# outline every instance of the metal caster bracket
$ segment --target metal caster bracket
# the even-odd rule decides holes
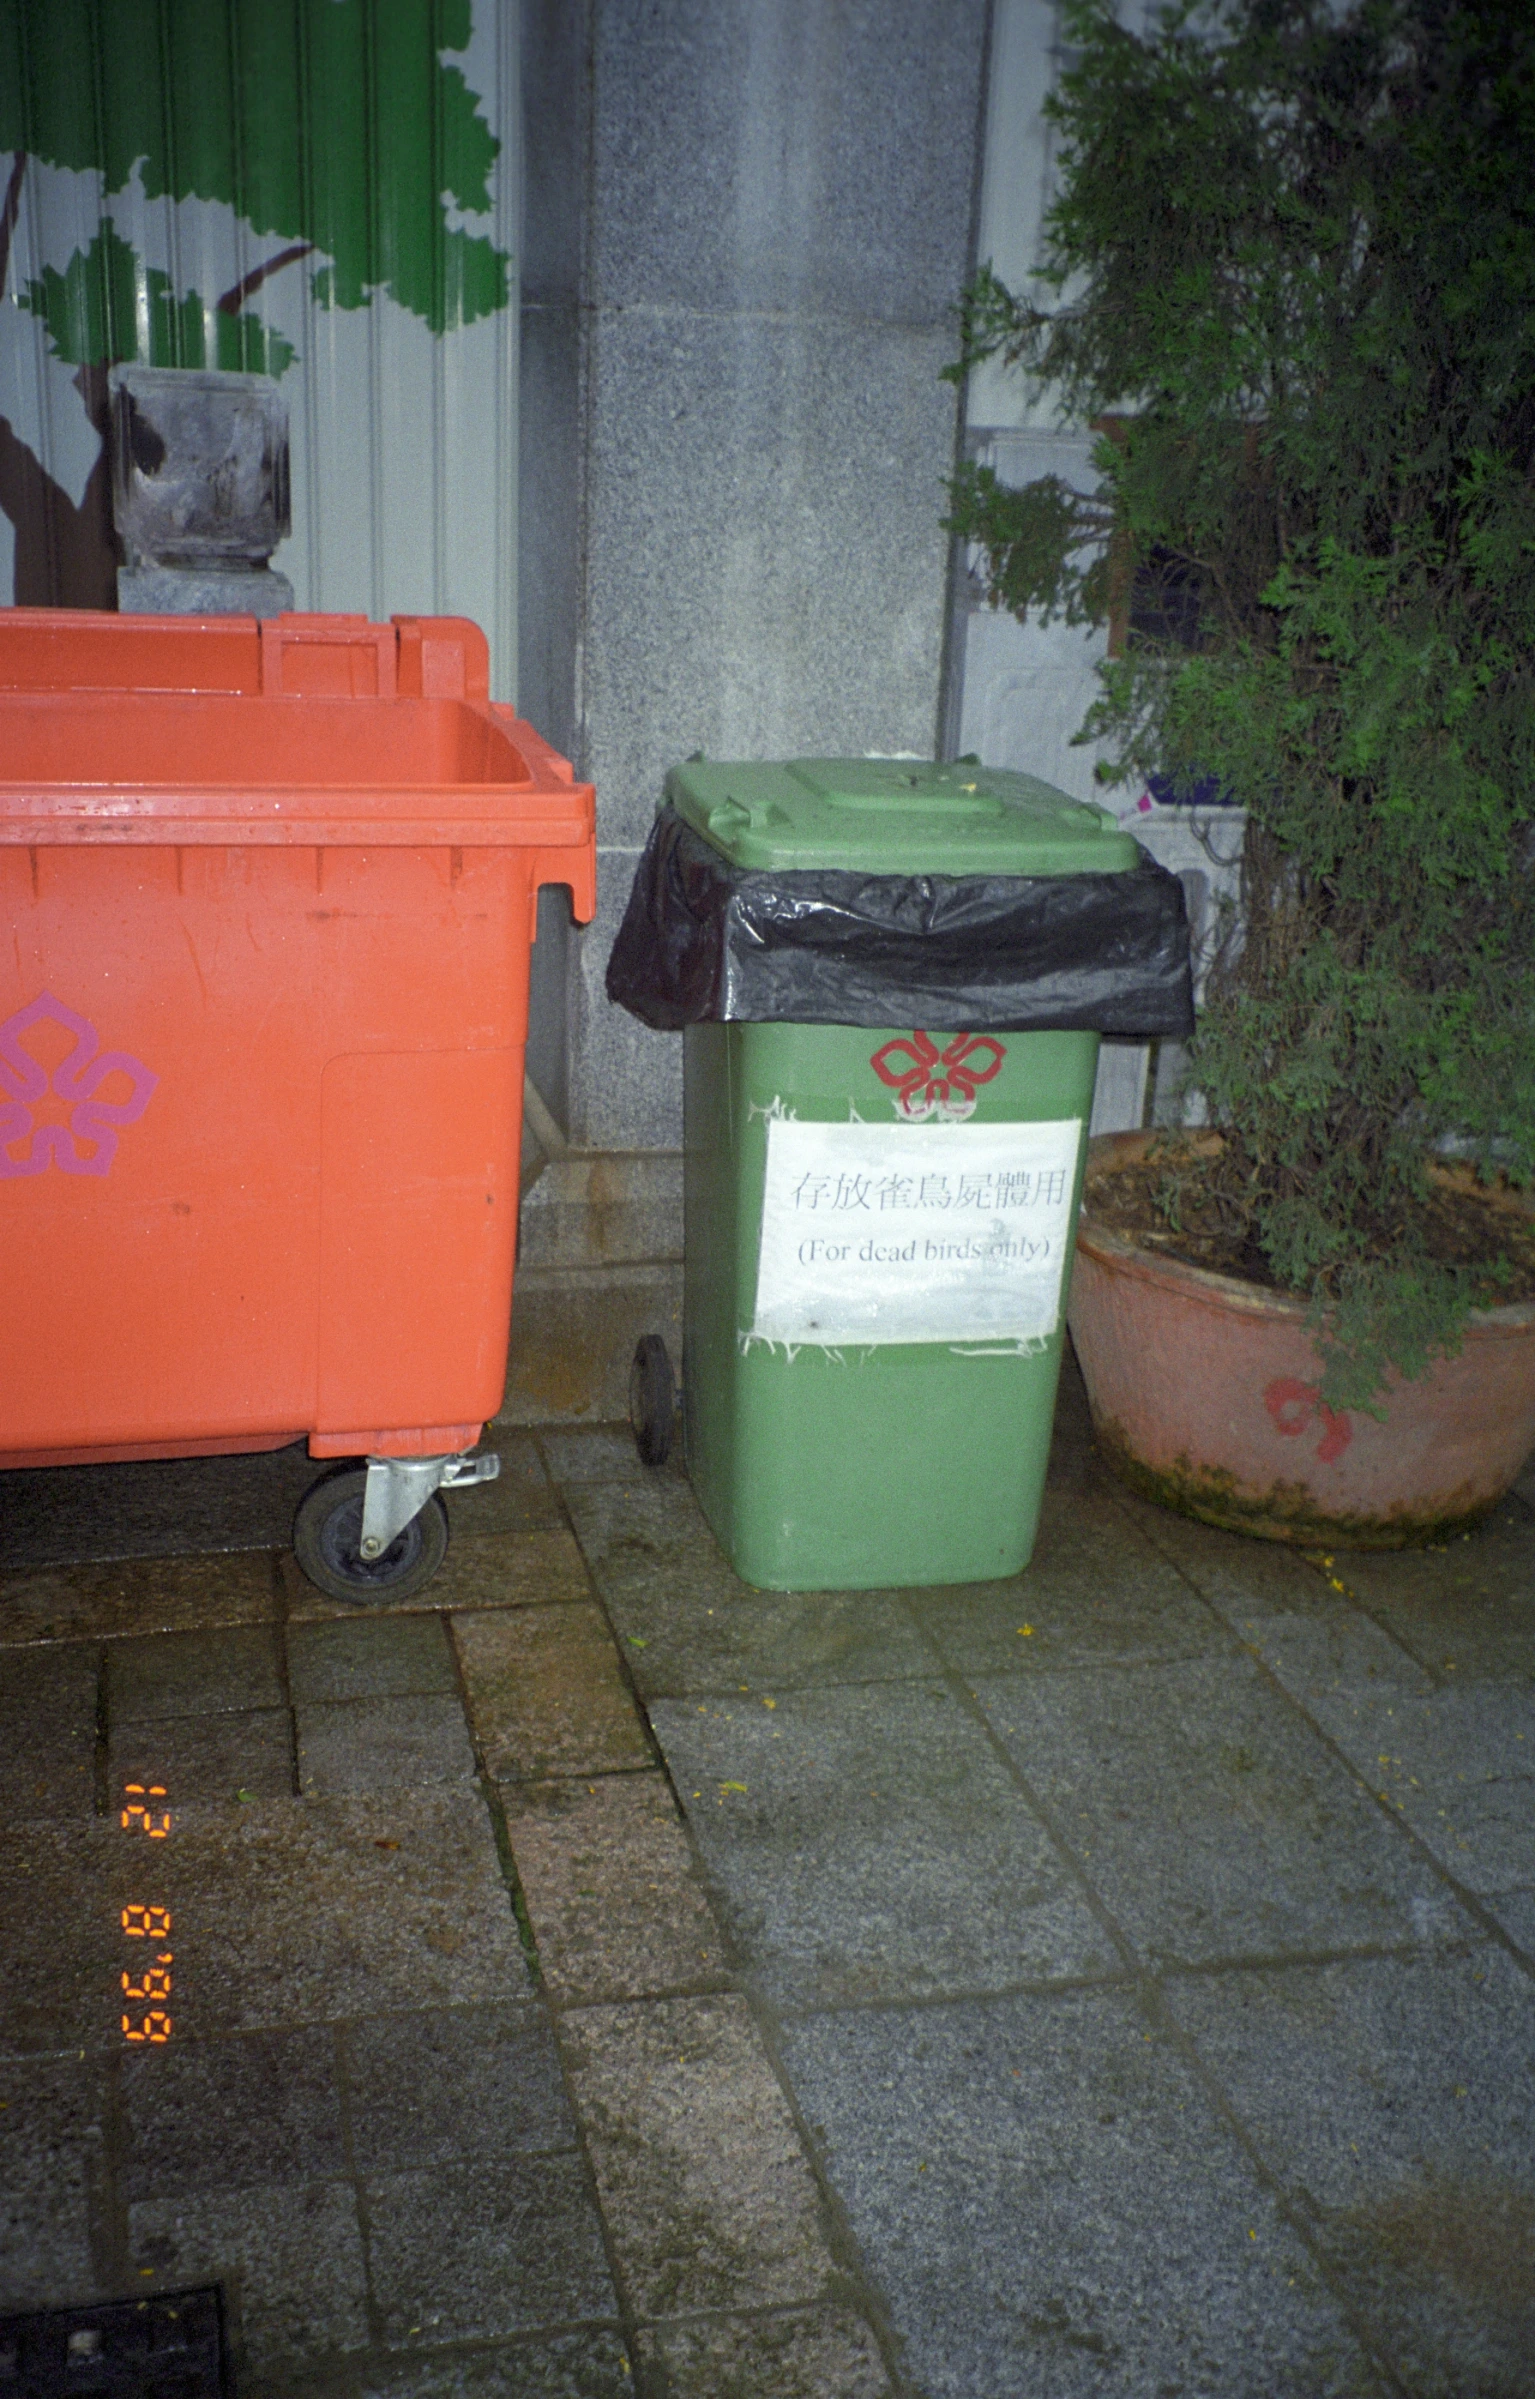
[[[496,1453],[459,1453],[427,1457],[368,1457],[367,1462],[360,1554],[370,1564],[386,1551],[437,1490],[491,1481],[500,1475],[500,1459]]]

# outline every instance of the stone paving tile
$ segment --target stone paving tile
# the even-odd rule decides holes
[[[1348,1629],[1322,1631],[1311,1621],[1273,1620],[1262,1627],[1261,1654],[1288,1690],[1339,1746],[1358,1772],[1408,1823],[1445,1867],[1464,1886],[1489,1896],[1535,1883],[1535,1683],[1518,1679],[1502,1682],[1442,1677],[1438,1685],[1374,1624],[1356,1615]]]
[[[344,2358],[331,2358],[312,2370],[288,2360],[274,2367],[253,2365],[248,2357],[240,2360],[238,2399],[360,2399],[361,2386],[358,2377],[362,2353],[354,2352]]]
[[[567,2011],[561,2021],[566,2070],[586,2137],[617,2268],[636,2316],[652,2319],[703,2310],[810,2305],[832,2295],[834,2268],[820,2218],[816,2187],[788,2109],[744,2000],[728,1994]]]
[[[496,1481],[463,1488],[445,1495],[454,1539],[513,1534],[563,1525],[563,1513],[535,1437],[525,1429],[488,1425],[479,1449],[495,1451],[501,1462]]]
[[[1336,1613],[1340,1602],[1325,1573],[1304,1554],[1289,1545],[1221,1531],[1148,1502],[1105,1475],[1116,1506],[1131,1525],[1191,1582],[1196,1591],[1229,1619],[1245,1622],[1270,1614]]]
[[[636,2386],[621,2335],[617,2331],[593,2330],[554,2335],[546,2339],[418,2359],[394,2360],[366,2369],[359,2384],[360,2399],[633,2399]]]
[[[709,1610],[675,1602],[672,1592],[660,1582],[652,1591],[608,1597],[609,1610],[619,1628],[620,1644],[643,1699],[738,1691],[741,1686],[772,1691],[816,1685],[890,1681],[930,1677],[934,1665],[903,1599],[890,1592],[768,1593],[742,1588]]]
[[[1492,1914],[1508,1937],[1522,1952],[1531,1970],[1535,1972],[1535,1886],[1514,1891],[1496,1894],[1487,1903]]]
[[[423,2340],[493,2339],[537,2327],[616,2317],[617,2311],[598,2218],[580,2159],[570,2154],[435,2166],[431,2171],[369,2178],[366,2187],[372,2269],[381,2331],[391,2345],[418,2334]]]
[[[295,1508],[320,1471],[300,1441],[279,1451],[69,1467],[6,1470],[4,1515],[0,1520],[0,1570],[35,1569],[55,1563],[153,1561],[195,1556],[206,1567],[222,1554],[274,1551],[288,1544]]]
[[[1244,1647],[1262,1659],[1294,1695],[1309,1704],[1345,1687],[1387,1707],[1404,1699],[1431,1695],[1446,1679],[1429,1674],[1409,1652],[1367,1614],[1341,1602],[1332,1610],[1311,1610],[1295,1615],[1276,1613],[1252,1619],[1244,1628]]]
[[[1527,2391],[1535,2348],[1535,2013],[1529,1979],[1494,1945],[1407,1961],[1366,1960],[1178,1981],[1169,2000],[1356,2304],[1373,2325],[1405,2387],[1422,2399]]]
[[[434,2163],[569,2147],[576,2136],[548,2017],[536,2006],[524,2003],[366,2017],[345,2029],[351,2141],[359,2172],[386,2175],[420,2170]]]
[[[123,1964],[120,1908],[138,1894],[132,1886],[148,1844],[129,1845],[115,1823],[96,1819],[70,1827],[34,1821],[0,1876],[0,2055],[22,2056],[32,2052],[120,2049],[119,1979]]]
[[[1047,1473],[1048,1481],[1060,1489],[1072,1488],[1103,1477],[1105,1467],[1097,1452],[1085,1385],[1068,1332],[1062,1352]]]
[[[1148,1962],[1171,1964],[1442,1938],[1472,1927],[1442,1883],[1245,1656],[1118,1668],[1099,1676],[1017,1676],[977,1684],[979,1699],[1027,1781],[1054,1815],[1125,1934]]]
[[[66,1822],[90,1817],[95,1806],[95,1764],[100,1656],[95,1644],[69,1643],[12,1651],[0,1664],[0,1812],[11,1827],[45,1818]]]
[[[446,1612],[458,1608],[516,1607],[564,1599],[589,1600],[590,1586],[579,1550],[565,1522],[558,1497],[550,1490],[547,1507],[556,1521],[501,1533],[455,1534],[439,1574],[423,1589],[404,1598],[372,1602],[366,1607],[332,1600],[307,1581],[290,1553],[277,1560],[288,1620],[292,1624],[334,1622],[353,1623]]]
[[[90,2296],[94,2282],[91,2240],[93,2204],[99,2205],[104,2179],[102,2126],[106,2087],[101,2063],[71,2056],[0,2066],[0,2308],[22,2309]]]
[[[518,1876],[531,1920],[545,1983],[558,2000],[622,1998],[719,1982],[728,1969],[714,1916],[694,1871],[692,1853],[665,1778],[660,1772],[604,1776],[590,1786],[575,1780],[506,1787],[502,1793]]]
[[[458,1693],[439,1692],[359,1699],[295,1708],[301,1789],[307,1794],[322,1795],[403,1792],[440,1784],[472,1783],[476,1769]]]
[[[590,1601],[590,1582],[580,1550],[568,1527],[562,1523],[556,1527],[512,1534],[454,1541],[446,1565],[432,1586],[438,1607],[446,1610],[523,1606],[564,1601]]]
[[[1336,1553],[1333,1570],[1348,1588],[1430,1671],[1450,1671],[1460,1676],[1516,1676],[1535,1683],[1535,1521],[1520,1502],[1506,1504],[1474,1532],[1437,1550],[1394,1553]]]
[[[593,1483],[626,1484],[640,1489],[687,1481],[681,1439],[676,1439],[666,1465],[659,1469],[646,1466],[640,1457],[629,1425],[541,1426],[538,1439],[553,1481],[562,1488]]]
[[[736,1576],[708,1525],[689,1483],[676,1477],[647,1475],[638,1484],[578,1483],[565,1487],[566,1504],[587,1562],[606,1597],[632,1585],[642,1588],[668,1577],[677,1578],[680,1596],[708,1603],[752,1590]]]
[[[247,2034],[223,2039],[174,2038],[165,2047],[125,2053],[120,2072],[126,2148],[121,2173],[124,2192],[131,2201],[177,2198],[182,2192],[330,2181],[346,2173],[334,2030],[327,2026],[307,2026],[291,2032]]]
[[[292,1724],[286,1708],[274,1707],[247,1712],[133,1721],[113,1733],[108,1744],[108,1809],[120,1809],[124,1785],[130,1781],[160,1783],[165,1788],[174,1823],[182,1809],[225,1805],[238,1799],[274,1799],[292,1796],[294,1779]]]
[[[0,1575],[0,1647],[37,1641],[76,1640],[268,1622],[276,1611],[276,1587],[271,1556],[261,1551],[204,1556],[37,1568]]]
[[[1046,1491],[1035,1555],[1023,1575],[999,1582],[928,1590],[911,1596],[913,1612],[947,1663],[968,1676],[1097,1664],[1101,1660],[1196,1655],[1230,1648],[1230,1635],[1179,1573],[1150,1546],[1099,1487]]]
[[[608,1626],[596,1606],[568,1604],[503,1613],[467,1613],[451,1619],[474,1729],[488,1773],[496,1780],[535,1779],[562,1773],[597,1773],[649,1766],[653,1761],[642,1723],[615,1659]]]
[[[1202,2399],[1347,2399],[1383,2390],[1312,2265],[1173,2049],[1153,2038],[1128,1992],[1099,1991],[813,2017],[786,2028],[786,2064],[868,2267],[886,2297],[909,2378],[927,2399],[1027,2393],[1031,2399],[1138,2399],[1172,2391]]]
[[[421,1693],[456,1692],[458,1676],[441,1618],[429,1616],[368,1617],[293,1623],[287,1633],[288,1680],[294,1703],[302,1704]]]
[[[652,2371],[664,2371],[669,2399],[880,2399],[892,2389],[869,2326],[847,2311],[824,2310],[741,2317],[659,2326],[642,2332],[637,2343],[640,2358]]]
[[[689,1490],[668,1483],[635,1489],[607,1485],[579,1488],[568,1494],[573,1520],[642,1696],[737,1688],[742,1681],[775,1689],[804,1683],[874,1681],[931,1674],[932,1660],[901,1597],[893,1593],[766,1593],[744,1584],[731,1572]]]
[[[928,1995],[1115,1969],[1119,1961],[1074,1880],[981,1729],[945,1686],[930,1682],[785,1693],[770,1710],[754,1696],[704,1706],[676,1700],[656,1704],[651,1718],[721,1901],[725,1919],[755,1978],[777,2006],[802,2007]]]
[[[107,1659],[109,1721],[114,1732],[125,1725],[177,1717],[248,1711],[285,1704],[274,1631],[266,1627],[251,1626],[189,1631],[125,1639],[111,1645]]]
[[[348,2184],[318,2182],[307,2186],[281,2185],[236,2192],[205,2191],[164,2197],[130,2207],[128,2222],[131,2269],[137,2291],[223,2281],[236,2319],[237,2384],[244,2389],[243,2363],[279,2377],[360,2345],[367,2339],[366,2275],[355,2195]]]
[[[430,1788],[386,1798],[310,1799],[241,1807],[179,1825],[155,1865],[156,1888],[176,1910],[176,1988],[182,2029],[201,2036],[220,2032],[520,1997],[530,1986],[488,1818],[477,1794]]]
[[[396,1801],[377,1798],[273,1801],[192,1815],[154,1847],[100,1820],[78,1828],[32,1827],[26,1849],[0,1881],[0,2054],[121,2047],[122,1907],[132,1901],[169,1906],[175,1950],[174,2022],[187,2038],[404,2010],[526,1998],[532,1990],[488,1817],[478,1794],[425,1788]]]

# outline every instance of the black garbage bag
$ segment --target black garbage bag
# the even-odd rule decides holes
[[[1132,870],[1049,877],[864,875],[842,870],[756,870],[734,866],[667,802],[654,823],[607,968],[607,996],[657,1031],[705,1021],[791,1022],[1005,1031],[1094,1030],[1107,1035],[1188,1038],[1194,1024],[1186,908],[1181,882],[1145,854]]]

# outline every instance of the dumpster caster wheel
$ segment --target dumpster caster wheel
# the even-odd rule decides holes
[[[639,1454],[645,1464],[658,1468],[666,1462],[672,1442],[675,1401],[675,1385],[671,1364],[663,1339],[648,1333],[639,1340],[631,1368],[629,1384],[629,1415]]]
[[[328,1476],[313,1487],[300,1504],[295,1517],[293,1540],[295,1557],[307,1579],[330,1598],[356,1605],[385,1604],[414,1595],[432,1579],[444,1561],[448,1544],[448,1515],[435,1493],[375,1561],[363,1560],[361,1547],[366,1468],[354,1468]]]

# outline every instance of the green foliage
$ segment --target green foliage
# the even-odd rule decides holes
[[[1221,1193],[1284,1285],[1314,1298],[1333,1405],[1366,1403],[1389,1368],[1410,1376],[1459,1339],[1468,1275],[1432,1263],[1418,1231],[1426,1152],[1446,1139],[1524,1184],[1535,1178],[1535,149],[1535,19],[1523,0],[1244,0],[1170,7],[1144,38],[1121,28],[1109,0],[1072,0],[1072,61],[1053,104],[1062,176],[1033,299],[983,273],[966,297],[956,374],[1000,354],[1073,417],[1100,425],[1098,492],[1087,500],[1052,482],[1010,492],[974,468],[953,483],[950,527],[982,546],[993,603],[1102,623],[1144,570],[1172,571],[1196,600],[1185,638],[1129,636],[1080,735],[1110,743],[1109,776],[1214,773],[1250,814],[1243,866],[1244,937],[1229,937],[1211,978],[1194,1071],[1226,1136]]]
[[[123,190],[137,173],[147,197],[226,202],[262,236],[310,243],[324,261],[315,288],[324,305],[359,308],[380,288],[440,333],[508,305],[510,258],[487,237],[448,223],[448,208],[483,214],[491,207],[490,175],[500,147],[460,69],[443,63],[441,51],[464,50],[471,33],[470,0],[226,0],[0,0],[0,150],[23,149],[61,168],[100,171],[106,194]]]
[[[291,344],[249,312],[236,316],[213,311],[214,356],[208,359],[207,313],[196,292],[177,300],[170,280],[159,269],[149,269],[105,219],[87,251],[75,250],[63,271],[48,267],[21,291],[18,304],[45,320],[53,355],[78,366],[133,360],[156,366],[198,369],[206,367],[281,376],[296,355]]]

